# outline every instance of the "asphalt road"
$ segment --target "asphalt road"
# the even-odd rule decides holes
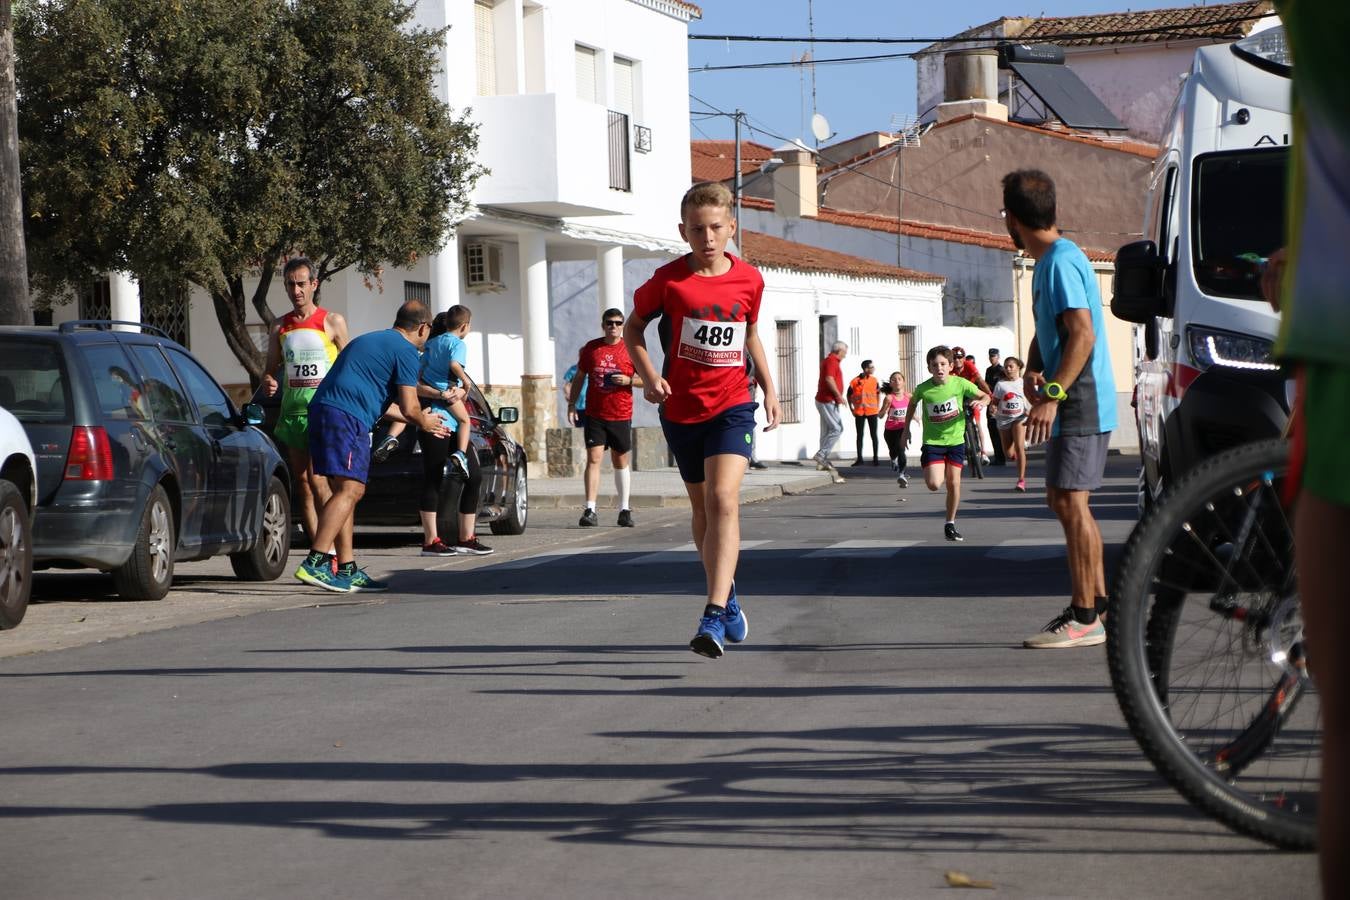
[[[1061,537],[1038,494],[1016,495],[1006,474],[968,485],[959,546],[941,540],[941,495],[897,490],[886,471],[867,468],[841,486],[744,507],[740,593],[750,621],[750,640],[711,662],[685,649],[701,608],[701,573],[687,541],[687,511],[650,510],[635,529],[576,529],[574,511],[537,513],[525,537],[494,540],[497,556],[445,561],[416,557],[408,534],[366,536],[360,553],[376,572],[394,572],[387,595],[328,596],[294,584],[238,586],[217,563],[190,564],[167,604],[192,614],[137,626],[123,604],[101,598],[96,575],[45,578],[30,616],[35,638],[102,623],[103,642],[0,659],[0,894],[7,898],[570,897],[913,898],[945,893],[948,869],[990,882],[1003,897],[1313,897],[1316,861],[1240,838],[1195,812],[1155,776],[1125,731],[1105,673],[1104,650],[1024,651],[1019,643],[1064,606],[1067,587]],[[1094,505],[1109,545],[1119,545],[1134,521],[1132,459],[1111,458],[1111,480]]]

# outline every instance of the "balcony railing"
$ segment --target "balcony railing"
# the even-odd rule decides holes
[[[631,192],[629,136],[629,118],[626,114],[610,110],[608,114],[609,185],[610,189]]]

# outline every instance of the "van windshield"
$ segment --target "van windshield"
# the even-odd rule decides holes
[[[1259,287],[1262,262],[1284,243],[1284,213],[1288,148],[1213,153],[1197,158],[1193,202],[1195,276],[1200,288],[1210,295],[1264,301]]]

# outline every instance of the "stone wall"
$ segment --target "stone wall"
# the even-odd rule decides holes
[[[495,412],[504,407],[516,407],[520,412],[522,421],[502,426],[503,430],[515,441],[523,445],[524,436],[523,421],[524,415],[522,393],[522,388],[518,385],[480,385],[481,390]]]
[[[530,463],[545,464],[547,459],[546,433],[553,421],[553,406],[555,399],[552,375],[522,375],[520,415],[522,426],[521,444]]]
[[[547,432],[547,477],[556,478],[580,477],[584,469],[586,458],[583,429],[576,427],[550,428]],[[671,467],[673,463],[661,428],[648,426],[633,428],[633,448],[630,465],[635,470],[651,470]],[[607,452],[602,457],[602,472],[612,471],[611,454]]]

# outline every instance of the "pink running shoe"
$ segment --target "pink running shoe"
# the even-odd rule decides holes
[[[1025,492],[1026,488],[1025,479],[1019,479],[1016,484],[1016,490],[1019,492]]]

